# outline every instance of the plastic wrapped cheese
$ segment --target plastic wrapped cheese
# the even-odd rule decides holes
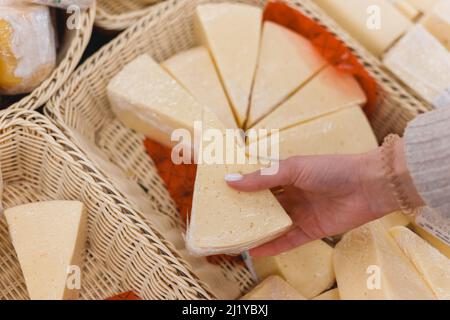
[[[22,4],[11,5],[6,2],[0,2],[0,93],[9,95],[27,93],[31,91],[47,78],[54,68],[56,63],[55,33],[49,9],[45,6]]]

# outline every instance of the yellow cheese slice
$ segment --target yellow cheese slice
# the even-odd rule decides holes
[[[338,288],[336,288],[328,291],[314,298],[313,300],[341,300],[340,297]]]
[[[75,284],[82,279],[69,279],[69,277],[78,277],[82,275],[75,269],[82,270],[82,254],[84,250],[86,241],[86,213],[82,203],[75,201],[51,201],[28,204],[4,210],[11,238],[21,266],[29,296],[33,300],[45,300],[78,299],[78,291]],[[70,286],[74,284],[75,288]]]
[[[325,66],[327,62],[314,47],[309,40],[294,32],[280,25],[268,21],[264,23],[260,54],[251,101],[251,105],[247,122],[247,127],[250,127],[281,103]]]
[[[194,121],[201,121],[202,106],[157,63],[148,55],[142,55],[131,62],[120,71],[110,82],[107,88],[107,94],[113,110],[119,119],[127,126],[166,146],[172,146],[171,137],[173,131],[177,129],[185,129],[194,135]]]
[[[450,247],[448,246],[440,240],[429,233],[425,230],[419,226],[413,223],[412,228],[421,238],[422,238],[430,244],[435,248],[437,249],[448,258],[450,259]]]
[[[421,12],[406,0],[389,0],[394,6],[408,18],[411,20],[414,20],[419,17],[420,13]]]
[[[307,300],[293,288],[285,281],[281,278],[277,276],[271,276],[266,279],[246,295],[241,298],[241,300]]]
[[[309,299],[314,297],[332,287],[335,282],[335,277],[333,267],[333,249],[323,241],[319,240],[307,244],[285,253],[271,257],[254,258],[253,262],[258,277],[265,278],[271,275],[278,275],[285,279],[288,283],[305,297]]]
[[[208,51],[205,47],[197,47],[178,54],[162,63],[162,66],[177,79],[179,83],[185,87],[202,105],[209,107],[228,128],[236,128],[237,126],[233,113],[217,74],[212,60]]]
[[[355,79],[347,73],[339,71],[336,68],[329,66],[321,72],[279,107],[255,125],[252,129],[277,129],[282,130],[319,117],[325,115],[350,107],[365,104],[367,100],[365,94]]]
[[[343,300],[414,300],[435,299],[434,295],[407,257],[406,257],[381,223],[376,221],[349,232],[337,245],[334,250],[334,267],[340,295]]]
[[[446,257],[410,230],[404,227],[399,226],[391,229],[390,233],[405,254],[411,261],[432,290],[438,299],[446,300],[450,300],[450,259]]]
[[[450,51],[450,1],[446,0],[442,0],[439,2],[437,2],[427,14],[421,22],[430,33],[435,37]]]
[[[196,10],[196,30],[201,42],[208,46],[218,70],[223,84],[233,107],[239,126],[242,127],[246,119],[249,103],[251,90],[259,52],[262,14],[262,10],[258,7],[235,3],[220,3],[216,4],[206,4],[198,6]]]
[[[422,12],[427,12],[433,5],[439,1],[440,0],[405,0],[417,9],[421,11]]]
[[[387,230],[389,230],[394,227],[399,226],[407,226],[411,223],[407,216],[405,215],[401,212],[396,212],[391,214],[390,214],[380,219],[380,221]]]
[[[358,41],[366,47],[370,52],[376,56],[381,57],[386,50],[398,39],[403,35],[412,24],[411,21],[395,8],[389,1],[383,0],[348,0],[344,1],[338,0],[314,0],[317,4]]]
[[[432,103],[450,86],[450,54],[442,44],[435,38],[421,25],[416,25],[384,56],[384,63],[389,69],[393,73],[411,88],[429,102]]]

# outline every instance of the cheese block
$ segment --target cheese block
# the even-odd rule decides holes
[[[246,119],[252,85],[259,51],[262,14],[262,10],[257,7],[235,3],[218,3],[216,4],[206,4],[198,6],[196,10],[196,29],[200,42],[207,46],[211,52],[223,84],[232,106],[239,126],[242,127]]]
[[[450,259],[450,247],[440,240],[416,224],[414,222],[411,227],[415,233],[417,233],[420,237],[426,241],[443,254],[448,258]]]
[[[337,288],[335,289],[334,289],[327,291],[324,293],[314,298],[313,300],[341,300],[340,297],[338,288]]]
[[[417,9],[422,12],[427,12],[428,10],[432,8],[432,6],[440,0],[406,0],[406,1]]]
[[[446,300],[450,300],[450,259],[446,257],[413,232],[405,227],[399,226],[391,229],[390,233],[408,258],[409,258],[438,299]]]
[[[442,0],[435,4],[430,11],[429,11],[421,22],[430,33],[436,38],[450,51],[450,1],[446,0]]]
[[[274,239],[286,231],[292,224],[291,220],[274,196],[269,190],[252,193],[239,192],[229,187],[224,179],[227,174],[248,173],[256,171],[259,167],[249,164],[235,165],[219,164],[208,164],[201,161],[198,165],[190,221],[186,236],[186,244],[188,249],[192,254],[201,256],[217,254],[238,254],[244,251]],[[203,125],[203,130],[216,129],[221,130],[224,135],[224,128],[212,112],[204,112]],[[206,143],[202,148],[207,148]]]
[[[314,0],[317,4],[358,41],[362,44],[373,54],[380,58],[386,50],[396,42],[408,29],[413,23],[392,5],[393,4],[385,0],[348,0],[344,1],[338,0]]]
[[[365,104],[367,100],[365,94],[353,76],[347,73],[340,71],[333,67],[329,66],[321,72],[279,107],[254,126],[253,129],[278,129],[282,130],[308,121],[346,108]]]
[[[82,267],[82,255],[85,249],[87,229],[86,230],[87,215],[83,204],[77,201],[47,201],[49,202],[31,203],[4,210],[10,234],[25,280],[30,299],[35,300],[48,300],[77,299],[79,291],[76,287],[76,277],[81,275],[76,273],[71,274],[72,268],[80,271]],[[70,277],[75,277],[72,283]],[[75,287],[69,286],[75,284]]]
[[[281,278],[277,276],[271,276],[266,279],[246,295],[241,298],[241,300],[307,300],[293,288],[285,281]]]
[[[194,135],[194,121],[201,121],[202,108],[200,104],[162,68],[150,56],[145,54],[138,57],[122,69],[110,82],[107,88],[107,94],[113,110],[117,117],[127,126],[166,146],[172,146],[171,136],[173,131],[177,129],[185,129]]]
[[[396,212],[385,216],[385,217],[381,218],[380,221],[387,230],[389,230],[394,227],[399,226],[407,226],[411,223],[407,216],[402,213],[403,212]]]
[[[30,92],[49,76],[55,66],[56,60],[55,33],[49,9],[44,6],[24,4],[0,4],[0,93],[8,95],[21,94]]]
[[[414,300],[435,299],[434,295],[413,265],[400,249],[394,240],[380,222],[376,221],[351,231],[345,235],[334,249],[334,267],[341,299],[346,300]]]
[[[179,83],[187,89],[202,105],[207,106],[216,113],[219,119],[225,124],[227,128],[237,128],[233,113],[217,74],[212,60],[208,51],[205,47],[198,47],[193,49],[180,53],[162,63],[162,66],[177,79]]]
[[[264,24],[259,61],[255,78],[255,82],[251,99],[251,105],[247,122],[247,127],[250,127],[281,103],[323,68],[327,63],[326,61],[314,47],[309,40],[294,32],[282,26],[266,20]]]
[[[286,253],[271,257],[254,258],[253,263],[257,274],[259,278],[265,278],[271,275],[277,275],[283,278],[294,288],[306,298],[312,298],[332,287],[335,282],[335,277],[333,267],[333,249],[323,241],[318,240],[299,247]]]
[[[366,117],[360,107],[351,107],[324,117],[279,132],[279,140],[274,136],[265,137],[258,141],[251,142],[248,148],[250,158],[266,158],[268,154],[272,160],[282,159],[286,159],[293,156],[306,155],[325,155],[348,154],[357,154],[367,152],[374,149],[378,146],[376,138]],[[267,151],[263,148],[266,144],[269,146]],[[277,156],[276,148],[279,151]]]
[[[389,0],[396,8],[408,18],[411,20],[414,20],[420,16],[421,12],[406,0]]]
[[[446,89],[450,87],[450,54],[442,44],[435,38],[421,25],[416,25],[388,52],[384,58],[384,63],[392,73],[393,73],[412,89],[429,102],[433,103]]]

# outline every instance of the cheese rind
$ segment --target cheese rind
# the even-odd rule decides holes
[[[87,229],[86,231],[87,215],[83,204],[77,201],[49,201],[24,205],[4,210],[11,238],[18,257],[25,280],[30,299],[35,300],[45,300],[78,299],[78,290],[67,287],[69,267],[82,268],[82,254],[85,249]]]
[[[190,50],[182,52],[163,62],[162,66],[177,79],[179,83],[185,87],[201,104],[210,108],[227,127],[232,129],[237,127],[232,111],[214,66],[213,62],[207,49],[203,47],[197,47]]]
[[[326,61],[314,47],[309,40],[294,32],[282,26],[269,21],[265,21],[264,25],[259,59],[251,101],[251,105],[247,122],[247,127],[251,126],[274,109],[327,64]]]
[[[336,288],[325,292],[318,296],[313,299],[314,300],[341,300],[340,297],[338,288]]]
[[[280,277],[276,276],[271,276],[266,279],[246,295],[241,298],[241,300],[306,300],[305,298]]]
[[[405,254],[411,261],[432,290],[438,299],[446,300],[450,300],[450,259],[446,257],[430,245],[424,240],[407,228],[399,226],[391,229],[390,233]]]
[[[230,100],[239,126],[241,127],[245,122],[250,99],[250,95],[256,67],[259,50],[262,18],[262,10],[254,6],[232,3],[219,3],[217,4],[209,4],[199,5],[196,9],[196,30],[201,42],[209,48],[218,70],[223,84]]]
[[[312,298],[318,295],[333,286],[335,282],[335,277],[333,267],[333,249],[323,241],[319,240],[307,244],[285,253],[271,257],[254,258],[253,261],[258,277],[265,278],[271,275],[278,275],[285,279],[290,285],[307,298]]]
[[[441,0],[434,5],[421,22],[430,33],[437,39],[450,51],[450,1],[445,0]]]

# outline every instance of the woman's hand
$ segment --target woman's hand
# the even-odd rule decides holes
[[[253,192],[266,189],[272,189],[282,186],[285,191],[277,195],[278,200],[294,221],[294,227],[287,233],[281,237],[250,252],[251,256],[269,256],[284,252],[311,241],[341,234],[399,209],[398,205],[385,178],[379,149],[363,155],[349,156],[326,156],[296,157],[281,161],[278,173],[270,176],[265,176],[257,172],[244,176],[239,180],[234,174],[234,180],[238,181],[228,182],[231,187],[244,192]],[[395,167],[398,174],[403,177],[403,181],[413,186],[407,190],[415,197],[417,206],[421,204],[422,200],[415,190],[406,168],[402,144],[395,148],[400,154],[396,159]]]

